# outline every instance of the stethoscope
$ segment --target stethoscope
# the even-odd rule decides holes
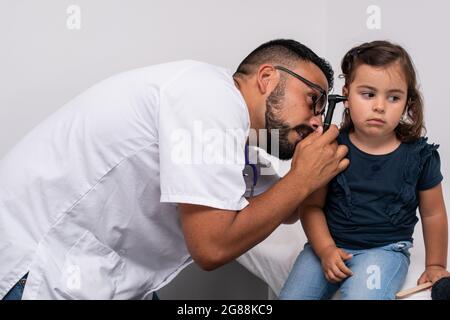
[[[249,148],[247,143],[245,146],[245,162],[244,177],[248,177],[249,173],[245,172],[248,171],[245,169],[250,168],[251,168],[252,175],[252,179],[250,187],[250,197],[253,197],[254,193],[254,190],[258,180],[258,170],[256,164],[254,164],[250,163],[249,158]]]

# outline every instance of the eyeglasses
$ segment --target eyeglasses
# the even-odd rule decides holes
[[[327,102],[327,92],[318,85],[312,82],[292,71],[284,67],[280,66],[275,66],[275,70],[276,69],[283,71],[300,80],[301,81],[309,87],[318,91],[319,93],[318,97],[313,98],[313,100],[311,108],[315,116],[322,115],[324,114]]]

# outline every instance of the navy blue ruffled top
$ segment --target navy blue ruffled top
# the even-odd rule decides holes
[[[402,143],[397,149],[390,153],[382,155],[372,155],[359,150],[349,139],[348,132],[341,132],[338,138],[338,143],[348,146],[349,150],[347,156],[350,161],[349,167],[337,176],[329,183],[326,202],[324,210],[330,232],[338,247],[353,249],[364,249],[381,246],[400,241],[411,241],[415,225],[418,220],[416,213],[419,203],[419,192],[433,187],[439,184],[443,178],[440,168],[440,158],[437,150],[439,146],[427,143],[427,138],[421,138],[412,143]]]

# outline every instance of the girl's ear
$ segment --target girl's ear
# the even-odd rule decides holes
[[[407,117],[408,109],[409,109],[411,104],[412,104],[412,102],[411,98],[408,98],[408,99],[404,108],[404,110],[402,116],[403,117]]]
[[[348,97],[349,91],[347,87],[345,85],[342,89],[342,95]],[[344,107],[347,108],[348,108],[348,100],[344,101]]]

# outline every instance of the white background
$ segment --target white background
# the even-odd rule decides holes
[[[449,150],[450,137],[447,133],[447,120],[450,115],[448,103],[448,84],[450,48],[449,39],[450,23],[446,21],[450,12],[450,2],[437,0],[419,1],[404,0],[386,1],[344,0],[340,1],[324,0],[305,1],[229,0],[225,1],[201,0],[178,1],[166,0],[0,0],[0,157],[39,122],[76,95],[95,83],[113,74],[133,68],[180,59],[196,59],[234,69],[247,54],[261,43],[276,38],[292,38],[304,43],[331,62],[338,76],[341,57],[349,48],[359,43],[376,39],[386,39],[401,44],[408,50],[416,65],[426,104],[425,117],[430,141],[441,144],[440,153],[446,191],[450,157]],[[266,287],[237,264],[232,264],[207,275],[195,267],[188,268],[172,283],[161,291],[162,298],[265,298]],[[71,30],[66,26],[69,15],[66,11],[69,5],[77,5],[81,10],[81,30]],[[366,24],[372,13],[365,10],[372,5],[377,5],[381,11],[381,29],[369,29]],[[416,228],[416,246],[422,246],[420,226]],[[341,109],[338,109],[333,120],[339,124]],[[336,92],[340,92],[341,81],[336,81]],[[450,195],[446,192],[447,204]]]

